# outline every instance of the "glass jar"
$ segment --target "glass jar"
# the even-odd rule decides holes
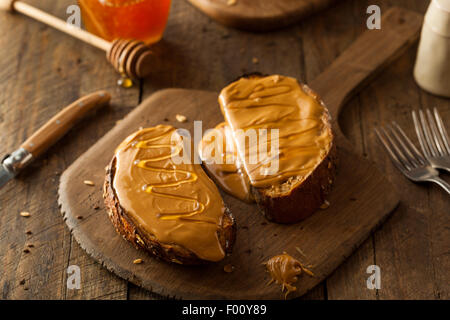
[[[163,34],[168,18],[171,2],[171,0],[78,0],[81,10],[84,24],[87,30],[92,33],[109,41],[120,38],[125,39],[135,39],[143,41],[148,44],[156,42],[160,40]]]
[[[418,49],[414,71],[414,77],[419,86],[423,89],[434,94],[446,97],[450,97],[450,27],[450,0],[432,0],[426,13],[425,17]]]

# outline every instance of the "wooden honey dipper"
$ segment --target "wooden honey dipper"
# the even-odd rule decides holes
[[[25,15],[41,22],[105,51],[108,60],[119,73],[135,79],[144,78],[150,74],[151,66],[152,53],[149,47],[144,42],[133,40],[117,39],[111,42],[107,41],[73,25],[69,24],[62,20],[21,1],[15,0],[0,0],[0,10],[14,12],[19,12]]]

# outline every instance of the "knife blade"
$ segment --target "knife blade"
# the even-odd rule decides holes
[[[92,111],[109,103],[111,98],[110,94],[105,91],[99,91],[85,96],[66,107],[57,114],[45,124],[22,144],[19,148],[6,157],[0,165],[0,189],[9,181],[15,177],[19,172],[61,138],[79,121],[87,114]]]
[[[0,166],[0,188],[7,183],[7,182],[15,177],[15,174],[9,170],[2,164]]]

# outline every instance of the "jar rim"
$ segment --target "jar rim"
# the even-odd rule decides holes
[[[144,0],[98,0],[102,5],[110,7],[124,7],[134,5],[139,3],[143,1]]]

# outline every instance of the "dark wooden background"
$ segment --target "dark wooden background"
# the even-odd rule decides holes
[[[115,276],[91,259],[75,242],[62,219],[57,203],[57,187],[61,172],[143,99],[159,89],[169,87],[217,90],[243,73],[257,71],[290,75],[308,83],[331,63],[365,29],[366,9],[370,4],[379,4],[382,10],[397,5],[424,13],[429,2],[421,0],[343,0],[333,7],[290,28],[265,34],[253,34],[225,28],[206,17],[183,0],[174,0],[164,40],[155,46],[154,70],[148,79],[130,89],[119,88],[116,84],[118,76],[108,64],[102,52],[23,16],[0,13],[0,155],[12,151],[29,135],[59,110],[80,96],[102,88],[113,94],[112,105],[96,116],[86,119],[15,180],[0,190],[0,299],[153,299],[158,297]],[[450,101],[432,96],[419,89],[413,80],[412,71],[416,48],[414,47],[388,68],[366,89],[348,104],[340,120],[342,128],[357,150],[374,161],[398,190],[401,196],[401,203],[387,222],[377,231],[340,267],[324,282],[306,295],[305,299],[450,299],[449,220],[450,198],[434,185],[416,185],[406,180],[393,166],[376,139],[372,128],[395,119],[414,138],[410,110],[425,107],[437,107],[448,125],[450,118]],[[62,18],[67,17],[65,8],[75,0],[26,0]],[[373,264],[381,267],[381,290],[368,290],[366,286],[366,267]],[[80,290],[67,290],[67,266],[76,264],[81,268],[82,281]],[[28,210],[33,216],[25,219],[18,214]],[[27,253],[23,252],[29,243],[35,246]],[[260,61],[256,64],[252,62],[254,56]]]

